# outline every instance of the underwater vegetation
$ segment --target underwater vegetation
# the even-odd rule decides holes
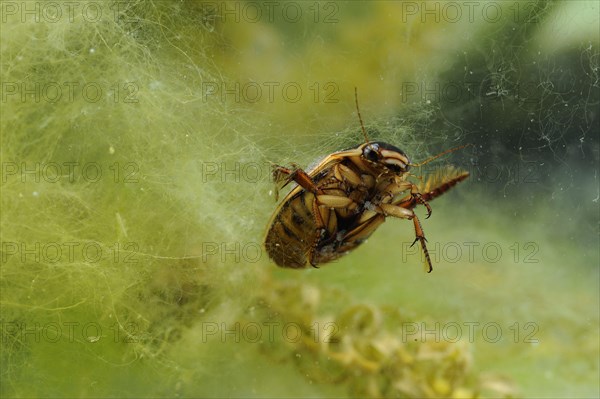
[[[600,397],[598,199],[600,71],[597,1],[456,2],[386,1],[379,2],[87,1],[74,2],[8,1],[0,2],[0,153],[2,170],[0,242],[0,392],[3,397]],[[472,174],[469,179],[432,203],[432,216],[418,206],[434,269],[427,275],[410,221],[389,220],[353,253],[319,269],[296,271],[277,268],[261,248],[269,219],[276,207],[270,164],[307,166],[326,155],[363,141],[354,103],[354,87],[359,87],[361,114],[370,138],[399,146],[414,163],[459,144],[474,144],[413,171],[415,183],[451,164]]]

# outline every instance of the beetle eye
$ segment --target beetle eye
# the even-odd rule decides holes
[[[399,173],[403,172],[402,171],[402,168],[400,166],[393,164],[388,164],[387,167],[394,172]]]
[[[374,162],[378,161],[380,157],[379,151],[377,146],[366,146],[363,151],[363,156],[368,160]]]

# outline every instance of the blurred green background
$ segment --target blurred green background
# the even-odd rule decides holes
[[[1,219],[0,318],[2,334],[0,388],[3,397],[599,397],[599,378],[598,171],[599,149],[599,5],[593,1],[476,2],[396,1],[352,2],[214,2],[172,1],[1,2]],[[433,274],[423,273],[411,223],[390,219],[357,251],[319,270],[283,270],[271,263],[261,248],[268,221],[276,206],[269,174],[270,163],[307,165],[329,153],[358,144],[362,139],[354,102],[354,87],[358,87],[361,113],[371,137],[400,147],[415,161],[468,142],[475,145],[427,165],[414,174],[426,175],[450,163],[471,172],[470,179],[432,203],[433,215],[423,223],[434,265]]]

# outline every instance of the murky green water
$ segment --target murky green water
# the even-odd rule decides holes
[[[594,2],[209,2],[5,2],[1,4],[2,105],[1,116],[2,145],[1,390],[5,397],[224,397],[599,397],[598,110],[598,4]],[[354,87],[358,87],[361,113],[370,137],[401,147],[415,163],[458,144],[474,144],[414,171],[414,182],[451,163],[472,173],[468,180],[432,202],[432,217],[418,207],[435,269],[424,274],[411,221],[389,220],[360,248],[329,266],[298,271],[276,268],[261,249],[266,225],[277,204],[271,194],[270,163],[307,167],[314,160],[362,141],[354,100]]]

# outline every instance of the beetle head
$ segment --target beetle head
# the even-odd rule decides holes
[[[378,166],[383,166],[396,173],[402,173],[407,172],[410,168],[410,160],[404,152],[395,146],[382,142],[368,142],[360,146],[362,152],[361,156],[363,160],[367,161],[368,163],[375,164]]]

